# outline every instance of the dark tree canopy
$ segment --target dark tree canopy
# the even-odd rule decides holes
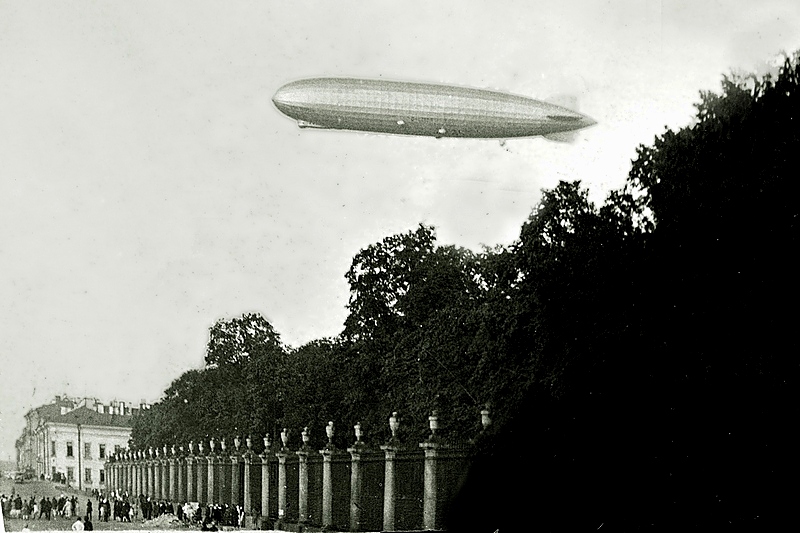
[[[798,185],[795,154],[800,150],[800,73],[797,58],[787,60],[776,79],[724,78],[721,95],[702,93],[695,125],[660,135],[651,146],[640,146],[625,189],[612,194],[598,211],[587,205],[575,182],[545,193],[543,203],[524,227],[513,254],[518,266],[515,297],[521,299],[514,346],[530,346],[530,387],[515,413],[486,441],[451,515],[451,529],[468,531],[521,530],[532,525],[544,531],[714,528],[725,526],[765,531],[787,522],[797,496],[793,481],[799,473],[795,451],[800,441],[790,421],[798,419],[798,341],[791,325],[796,324]],[[533,513],[478,516],[469,511],[478,507],[516,509],[534,505]],[[525,492],[510,488],[520,479],[535,480]],[[497,461],[524,466],[511,472],[496,468]],[[529,446],[518,446],[522,431]]]
[[[273,352],[280,352],[284,350],[280,341],[280,337],[269,322],[258,314],[250,313],[241,317],[228,320],[219,320],[211,327],[205,360],[207,366],[241,365]]]

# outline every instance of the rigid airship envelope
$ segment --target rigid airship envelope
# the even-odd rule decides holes
[[[314,78],[292,82],[281,87],[273,97],[274,104],[282,113],[297,121],[301,127],[440,137],[501,138],[544,136],[577,130],[595,124],[594,120],[580,113],[549,103],[522,96],[488,90],[455,86],[395,81],[342,78]]]

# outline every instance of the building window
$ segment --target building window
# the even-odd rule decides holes
[[[74,468],[72,467],[67,467],[67,481],[69,482],[74,481]]]
[[[68,442],[66,443],[67,451],[66,456],[69,457],[74,457],[73,452],[73,444],[72,442]]]
[[[56,475],[57,471],[55,466],[54,465],[51,469],[51,480],[55,481],[56,479]]]
[[[115,457],[119,457],[119,456],[121,452],[121,446],[119,445],[115,445],[114,448]]]
[[[56,441],[51,441],[50,446],[50,453],[51,457],[55,457],[56,455]]]
[[[84,471],[84,481],[88,483],[92,483],[92,469],[90,468],[85,468]]]
[[[99,482],[101,483],[105,483],[105,477],[104,470],[102,469],[100,470],[99,471]]]
[[[84,458],[87,459],[91,459],[91,443],[89,442],[84,442]]]
[[[104,444],[100,444],[99,447],[99,458],[101,459],[105,459],[106,457],[106,453],[105,451],[106,449]]]

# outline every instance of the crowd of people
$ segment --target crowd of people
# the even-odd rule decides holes
[[[190,527],[198,527],[203,531],[216,531],[223,526],[240,528],[244,526],[245,511],[241,505],[215,504],[199,504],[195,502],[172,502],[168,500],[155,500],[143,493],[136,497],[124,492],[113,491],[107,494],[93,489],[92,495],[81,508],[77,496],[68,497],[62,493],[59,497],[37,499],[35,494],[26,500],[12,491],[11,497],[1,495],[2,513],[5,518],[19,518],[23,520],[46,520],[61,519],[74,520],[72,530],[94,530],[92,519],[102,522],[116,521],[127,522],[153,520],[165,515],[171,516]]]
[[[155,500],[141,493],[138,497],[133,497],[126,492],[112,492],[109,497],[99,496],[99,505],[102,513],[105,508],[105,513],[99,519],[106,522],[110,516],[114,520],[124,521],[141,520],[153,520],[165,515],[172,516],[188,525],[198,525],[205,530],[218,526],[243,527],[245,514],[243,507],[239,505],[233,506],[226,504],[199,505],[193,502],[173,502],[169,500]]]
[[[78,500],[77,496],[67,497],[62,493],[59,498],[53,497],[49,499],[45,497],[38,499],[34,494],[28,499],[24,499],[13,491],[9,498],[4,493],[1,497],[3,516],[7,518],[20,518],[24,520],[37,520],[41,519],[50,520],[57,518],[65,518],[69,519],[79,515],[78,508]],[[91,505],[87,510],[91,512]]]

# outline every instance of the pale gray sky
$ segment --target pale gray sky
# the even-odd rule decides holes
[[[201,365],[208,328],[217,319],[254,311],[264,314],[291,346],[341,331],[348,294],[344,276],[354,255],[365,246],[423,222],[437,226],[440,243],[471,247],[511,243],[544,188],[562,179],[582,179],[596,201],[623,183],[638,144],[651,143],[655,134],[690,123],[699,89],[717,90],[721,75],[734,67],[751,69],[776,52],[800,48],[800,3],[791,0],[708,2],[665,0],[588,1],[298,2],[225,1],[49,2],[0,0],[0,445],[0,458],[11,454],[26,411],[60,393],[153,402],[182,371]],[[412,138],[299,129],[272,106],[270,98],[280,85],[300,78],[330,75],[438,82],[503,90],[538,98],[567,93],[579,96],[582,111],[600,122],[569,146],[540,139],[512,140],[503,147],[496,141]]]

